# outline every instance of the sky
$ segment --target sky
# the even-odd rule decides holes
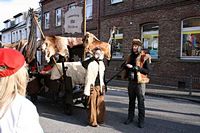
[[[0,29],[1,31],[4,27],[4,23],[3,22],[8,19],[13,18],[13,16],[14,16],[19,13],[26,11],[28,11],[29,8],[34,8],[34,9],[39,7],[39,1],[41,0],[0,0]]]

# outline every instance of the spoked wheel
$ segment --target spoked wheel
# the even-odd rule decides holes
[[[82,96],[81,99],[83,105],[86,110],[87,108],[88,100],[87,96]]]

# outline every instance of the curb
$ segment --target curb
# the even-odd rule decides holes
[[[157,94],[146,92],[146,95],[151,96],[160,97],[174,99],[181,99],[186,100],[200,104],[200,100],[196,99],[189,98],[185,97],[172,95],[162,94]]]
[[[148,96],[160,97],[174,99],[180,99],[187,100],[192,102],[199,103],[200,105],[200,98],[198,99],[190,98],[181,96],[173,95],[163,94],[153,93],[146,91],[145,95],[146,94]],[[124,87],[120,86],[120,87],[112,85],[109,85],[108,88],[108,90],[116,90],[127,91],[126,87],[122,86]],[[112,89],[109,89],[110,86]]]

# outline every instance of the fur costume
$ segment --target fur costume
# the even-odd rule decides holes
[[[90,96],[90,91],[91,85],[93,86],[95,85],[95,81],[98,74],[99,72],[100,81],[100,85],[101,93],[103,89],[102,89],[104,85],[104,79],[103,81],[104,77],[105,66],[103,62],[104,61],[99,61],[99,63],[96,62],[98,61],[93,60],[95,61],[90,62],[90,65],[89,63],[88,68],[86,74],[85,85],[84,94],[88,96]]]

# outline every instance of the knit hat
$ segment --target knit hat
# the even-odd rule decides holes
[[[13,49],[7,48],[0,48],[0,77],[6,77],[11,75],[15,73],[24,65],[25,61],[24,56],[18,51]]]
[[[140,39],[133,39],[132,41],[132,45],[135,45],[142,46],[142,41],[141,43]]]

